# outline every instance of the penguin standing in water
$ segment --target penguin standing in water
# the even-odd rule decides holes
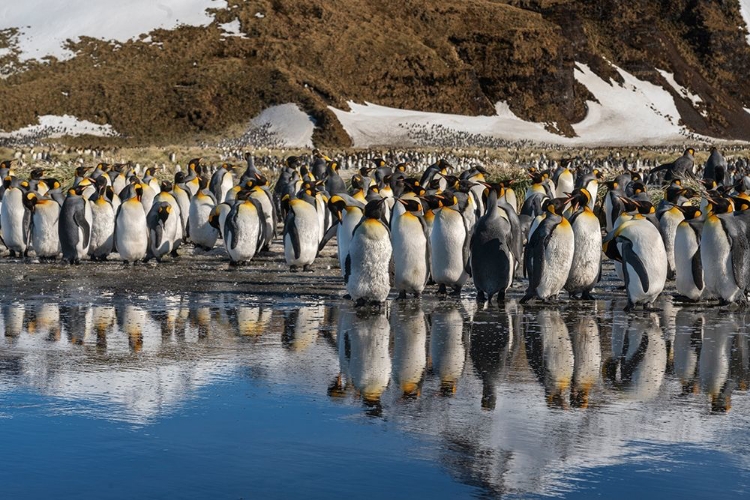
[[[674,243],[674,251],[677,293],[691,301],[696,301],[702,298],[705,289],[703,269],[700,252],[700,246],[703,223],[700,208],[688,206],[679,208],[684,215],[684,219],[677,227]]]
[[[192,198],[189,210],[189,217],[188,221],[190,238],[196,246],[201,248],[206,251],[210,251],[214,246],[219,235],[217,230],[209,224],[208,219],[213,209],[217,205],[216,200],[212,192],[207,189],[207,180],[204,178],[200,178],[200,188]]]
[[[11,177],[9,176],[4,179],[4,190],[2,206],[0,210],[0,227],[2,227],[2,234],[3,240],[6,246],[10,251],[10,258],[15,257],[17,253],[25,258],[28,254],[28,250],[29,232],[31,220],[31,215],[24,202],[25,190],[28,186],[28,183],[24,181],[16,185]]]
[[[149,231],[146,218],[140,198],[144,192],[141,184],[136,184],[134,196],[122,202],[116,216],[115,243],[117,251],[126,263],[134,263],[145,258],[148,250]]]
[[[227,215],[224,232],[224,243],[232,265],[242,265],[251,260],[265,243],[266,222],[263,207],[260,201],[252,197],[250,191],[243,191],[238,194],[238,199]]]
[[[557,198],[552,200],[545,200],[543,207],[546,213],[543,219],[529,237],[524,258],[524,267],[529,279],[529,284],[525,295],[521,300],[522,304],[534,298],[540,299],[544,301],[557,296],[564,286],[569,275],[574,255],[575,236],[569,221],[560,215],[567,201]]]
[[[630,312],[636,305],[650,306],[662,291],[666,282],[667,272],[667,259],[664,244],[657,228],[647,219],[640,214],[635,214],[632,219],[624,222],[615,230],[608,234],[603,243],[603,249],[608,257],[622,263],[626,290],[628,297],[628,303],[625,310]]]
[[[179,215],[168,201],[154,202],[146,218],[149,235],[149,250],[146,259],[155,258],[159,263],[164,255],[172,252],[179,239],[179,233],[181,232]]]
[[[320,225],[316,207],[316,201],[310,189],[299,193],[298,197],[293,199],[288,195],[284,198],[282,209],[287,213],[284,226],[283,236],[285,260],[292,271],[296,271],[299,266],[307,271],[313,263],[317,255],[320,241]]]
[[[93,218],[90,202],[82,194],[87,187],[79,183],[77,187],[70,189],[61,209],[59,221],[59,237],[62,251],[63,259],[71,264],[80,264],[80,259],[87,256],[90,243],[92,222]]]
[[[104,261],[113,250],[114,244],[115,218],[116,210],[112,201],[107,195],[116,196],[111,187],[107,185],[106,176],[102,175],[96,179],[97,191],[90,200],[92,215],[92,221],[91,238],[89,248],[89,254],[93,260],[99,260]]]
[[[477,221],[470,243],[470,264],[471,272],[477,292],[477,301],[484,302],[485,299],[491,302],[493,295],[498,294],[498,303],[504,301],[505,292],[512,285],[513,277],[519,256],[514,254],[513,235],[513,229],[505,212],[498,207],[498,192],[490,187],[487,202],[487,212]]]
[[[591,291],[598,282],[601,275],[601,253],[602,239],[599,221],[590,208],[591,195],[586,188],[580,188],[573,191],[570,196],[571,206],[571,213],[568,219],[571,225],[574,236],[574,254],[569,274],[564,288],[572,297],[581,293],[581,298],[592,301]]]
[[[365,207],[363,219],[354,230],[345,265],[345,281],[348,293],[359,306],[367,302],[384,303],[390,291],[390,278],[389,271],[392,249],[390,238],[390,231],[383,221],[385,201],[384,199],[370,201]]]
[[[469,256],[470,234],[462,210],[466,208],[468,198],[464,195],[461,201],[456,194],[450,192],[440,196],[440,208],[436,211],[430,235],[431,259],[431,268],[433,280],[439,285],[439,293],[444,294],[447,290],[447,286],[451,286],[454,294],[460,294],[461,288],[468,278],[467,267]]]
[[[399,298],[405,298],[407,293],[414,293],[418,298],[424,289],[430,274],[429,262],[430,258],[430,243],[425,221],[422,215],[422,205],[419,199],[413,196],[400,198],[396,201],[405,209],[394,209],[391,221],[391,241],[394,259],[394,286],[399,292]]]
[[[735,217],[732,201],[725,198],[719,198],[707,197],[709,203],[706,208],[709,212],[704,224],[701,236],[700,256],[703,269],[705,286],[708,292],[717,295],[723,304],[738,302],[742,304],[746,303],[745,291],[747,287],[748,272],[750,272],[750,245],[748,241],[746,225],[741,217]]]
[[[26,203],[31,213],[30,242],[33,249],[40,261],[51,260],[56,259],[61,250],[58,232],[58,224],[60,212],[60,205],[53,200],[45,196],[40,196],[33,192],[26,193]]]

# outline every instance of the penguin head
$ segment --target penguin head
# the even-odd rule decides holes
[[[13,179],[11,176],[6,176],[3,180],[3,186],[5,189],[9,189],[11,187]]]
[[[10,169],[12,164],[13,160],[2,160],[4,161],[0,162],[0,169]]]
[[[193,158],[195,159],[191,159],[188,163],[188,168],[189,170],[199,176],[201,172],[201,168],[200,164],[202,160],[202,158]]]
[[[30,175],[30,179],[35,180],[41,180],[44,174],[44,170],[41,168],[36,168],[31,170]]]
[[[199,176],[199,189],[202,190],[207,189],[209,184],[209,179],[205,177],[201,176],[200,178]]]
[[[136,195],[136,199],[140,202],[142,198],[143,192],[143,185],[137,182],[134,186],[135,193]]]
[[[218,230],[220,229],[220,224],[218,214],[219,216],[219,208],[221,204],[215,206],[210,213],[208,218],[208,222],[210,226]]]
[[[328,207],[332,214],[336,217],[339,222],[342,222],[343,218],[343,212],[347,205],[346,201],[342,197],[338,195],[334,195],[329,199],[328,203]]]
[[[47,178],[43,180],[50,190],[56,190],[61,188],[61,183],[55,178]],[[102,178],[105,183],[106,183],[106,179]]]
[[[638,194],[646,192],[646,187],[642,182],[634,181],[632,187],[634,195],[638,195]]]
[[[375,219],[382,220],[385,214],[385,199],[381,198],[380,199],[370,200],[365,206],[364,213],[364,217],[370,219]]]
[[[616,181],[618,180],[612,180],[604,183],[605,186],[610,190],[617,190],[619,187],[619,183]]]
[[[568,200],[571,204],[571,210],[574,212],[583,206],[587,206],[591,199],[591,196],[588,190],[584,188],[576,188],[573,192],[568,194]]]
[[[171,192],[173,187],[171,182],[165,180],[160,183],[160,188],[161,192]]]
[[[78,177],[85,177],[86,173],[90,168],[91,167],[82,166],[80,166],[75,169],[75,175]]]
[[[23,203],[26,208],[33,212],[35,207],[38,202],[38,195],[33,191],[26,194],[23,198]]]
[[[380,158],[376,158],[372,160],[373,164],[374,162],[375,168],[379,168],[387,166],[386,165],[386,163],[384,159]]]
[[[172,211],[171,205],[167,202],[161,202],[157,210],[157,214],[160,221],[166,222],[168,218]]]
[[[401,163],[396,166],[396,171],[401,172],[406,172],[408,164],[409,163]]]
[[[363,177],[359,174],[355,174],[351,179],[351,187],[356,190],[359,190],[364,188],[364,181]]]
[[[542,207],[545,212],[556,215],[561,215],[567,202],[567,198],[555,198],[553,199],[546,199],[543,203]]]
[[[185,176],[184,172],[180,172],[182,171],[175,173],[174,179],[174,183],[177,184],[183,183],[185,179]]]
[[[694,148],[690,147],[686,149],[684,153],[686,155],[692,156],[696,153],[695,152]]]
[[[705,198],[708,202],[706,209],[708,211],[715,214],[730,213],[734,211],[733,203],[730,198],[722,197],[715,197],[706,195]]]
[[[240,201],[244,201],[248,200],[251,196],[252,192],[252,190],[248,189],[241,189],[236,195],[236,199]]]
[[[89,186],[87,185],[80,185],[73,187],[68,190],[68,196],[81,196],[86,188]]]
[[[407,211],[419,214],[423,213],[422,212],[422,206],[421,202],[417,199],[413,198],[399,198],[397,201],[402,204]]]
[[[109,164],[105,163],[101,162],[103,163],[99,163],[96,167],[96,170],[103,172],[106,172],[110,170],[111,168]]]
[[[684,216],[685,220],[693,220],[698,218],[702,215],[699,207],[693,206],[676,206],[676,208],[682,212]]]
[[[655,213],[655,208],[653,204],[649,201],[644,200],[636,202],[637,208],[638,213],[642,215],[646,215]]]
[[[295,156],[290,156],[286,158],[285,162],[287,167],[291,168],[296,170],[300,165],[300,161],[299,157]]]
[[[705,186],[707,190],[712,190],[716,188],[717,184],[715,179],[704,179],[700,181],[704,186]]]
[[[745,198],[739,197],[732,197],[732,201],[734,205],[735,210],[738,211],[742,211],[747,210],[750,206],[750,201]]]

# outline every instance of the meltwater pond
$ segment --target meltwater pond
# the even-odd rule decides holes
[[[189,294],[144,296],[108,294],[88,299],[41,296],[2,301],[0,349],[0,498],[334,498],[601,497],[608,498],[733,498],[750,496],[750,344],[745,313],[717,309],[681,308],[665,300],[663,312],[622,313],[622,300],[523,307],[512,301],[502,307],[479,308],[470,300],[391,301],[386,308],[354,310],[345,300],[247,299],[240,294]]]

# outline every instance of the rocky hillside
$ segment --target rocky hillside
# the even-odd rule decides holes
[[[295,102],[316,121],[315,144],[347,146],[351,140],[328,106],[347,109],[347,101],[370,102],[393,107],[472,115],[495,114],[495,102],[505,101],[517,117],[547,124],[548,131],[573,136],[572,125],[587,116],[586,100],[594,98],[574,77],[575,63],[584,63],[601,77],[622,80],[612,63],[638,78],[663,87],[673,93],[682,123],[695,133],[717,137],[750,140],[750,84],[750,47],[738,0],[711,1],[683,0],[576,0],[443,0],[382,0],[375,2],[360,0],[226,0],[227,7],[210,11],[215,20],[207,27],[184,26],[171,30],[157,29],[134,40],[118,43],[83,37],[70,47],[77,54],[70,59],[23,60],[16,44],[17,30],[0,31],[0,64],[5,77],[0,80],[0,129],[9,131],[37,122],[37,116],[69,114],[99,124],[108,124],[134,144],[189,141],[224,134],[271,105]],[[700,98],[700,103],[679,94],[657,69],[672,73],[676,82]],[[229,25],[240,28],[235,34],[226,32]]]

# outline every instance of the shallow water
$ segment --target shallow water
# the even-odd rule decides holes
[[[0,303],[0,425],[3,431],[0,460],[0,498],[286,498],[300,494],[307,498],[366,498],[555,497],[734,498],[750,495],[750,340],[745,313],[716,309],[680,308],[664,300],[662,312],[621,313],[625,301],[569,302],[554,306],[518,306],[515,301],[480,309],[472,300],[391,301],[386,308],[354,310],[346,301],[301,302],[205,293],[149,296],[106,294],[95,299],[39,297]]]

